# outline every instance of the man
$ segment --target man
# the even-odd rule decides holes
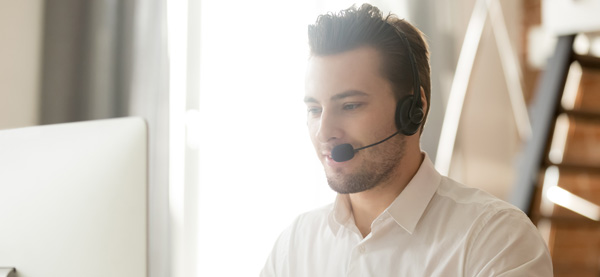
[[[328,185],[339,194],[333,204],[302,215],[280,236],[260,276],[547,276],[552,276],[551,260],[547,249],[536,228],[520,210],[482,191],[467,187],[439,174],[426,154],[420,150],[419,139],[430,105],[430,75],[428,49],[421,32],[407,22],[392,16],[384,17],[376,7],[366,4],[357,9],[353,7],[338,14],[321,15],[314,25],[309,26],[309,40],[311,55],[306,75],[306,90],[307,120],[310,137],[326,173]]]

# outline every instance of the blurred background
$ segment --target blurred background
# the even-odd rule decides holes
[[[331,203],[334,195],[328,187],[307,135],[303,98],[304,66],[308,56],[307,25],[314,22],[318,14],[347,8],[356,2],[343,0],[320,1],[112,0],[79,1],[75,0],[0,0],[0,129],[127,116],[144,116],[150,127],[150,262],[150,276],[241,276],[258,275],[279,233],[300,213]],[[432,81],[431,111],[422,139],[422,147],[435,162],[438,171],[470,186],[481,188],[523,209],[537,225],[553,255],[556,276],[598,276],[600,272],[600,52],[600,3],[590,0],[467,0],[445,1],[426,0],[368,1],[409,21],[425,33],[431,49]]]

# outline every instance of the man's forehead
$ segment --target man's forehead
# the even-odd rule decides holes
[[[337,54],[322,56],[313,56],[309,59],[306,71],[305,88],[305,102],[314,102],[314,100],[335,100],[353,96],[367,96],[378,90],[389,82],[382,77],[380,71],[380,61],[378,53],[374,48],[368,47],[363,47]]]

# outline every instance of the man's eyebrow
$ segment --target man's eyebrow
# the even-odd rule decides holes
[[[335,95],[331,97],[332,102],[333,101],[342,99],[347,97],[358,96],[368,96],[368,94],[362,91],[356,90],[348,90],[350,91],[345,91],[341,93]]]
[[[304,98],[304,102],[307,103],[318,103],[318,101],[314,98],[309,96],[305,96]]]
[[[355,90],[349,90],[335,95],[331,97],[331,101],[336,101],[347,97],[358,96],[370,96],[366,93],[361,91]],[[306,103],[318,103],[318,102],[315,98],[308,96],[307,95],[304,99],[305,104]]]

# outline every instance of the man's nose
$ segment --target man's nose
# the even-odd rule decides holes
[[[320,118],[320,123],[317,132],[316,136],[320,143],[325,143],[340,139],[342,138],[343,134],[339,119],[333,113],[323,112]]]

